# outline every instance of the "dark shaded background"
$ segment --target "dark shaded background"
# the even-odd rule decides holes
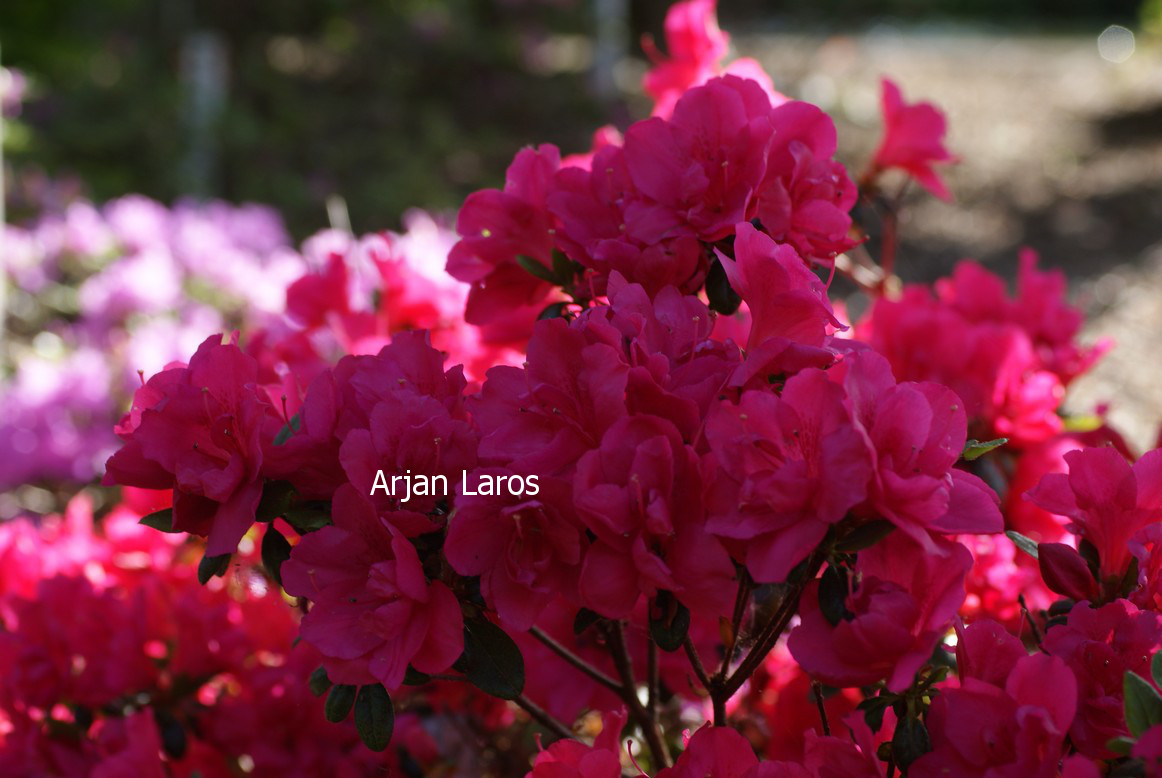
[[[14,163],[34,165],[52,175],[75,174],[97,201],[136,191],[167,201],[188,193],[271,203],[283,212],[297,237],[325,224],[324,200],[334,193],[345,198],[356,231],[394,226],[407,206],[453,209],[468,191],[498,183],[515,148],[548,140],[569,151],[585,148],[592,128],[608,120],[622,125],[647,110],[640,98],[595,95],[587,69],[597,4],[588,0],[286,0],[271,4],[218,0],[8,0],[0,4],[0,54],[7,65],[25,70],[37,85],[21,117],[28,129],[8,149]],[[827,36],[868,28],[887,19],[908,23],[950,20],[987,25],[1089,29],[1094,23],[1133,22],[1139,12],[1137,0],[825,0],[811,3],[723,0],[723,27],[734,32],[804,30]],[[221,110],[193,110],[187,59],[195,40],[209,32],[224,65]],[[641,33],[659,32],[667,3],[656,0],[628,0],[628,50],[638,57]],[[631,88],[644,63],[619,69]],[[208,124],[198,131],[196,113]]]

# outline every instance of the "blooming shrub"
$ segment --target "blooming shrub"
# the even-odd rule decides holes
[[[123,443],[105,469],[125,497],[95,535],[81,516],[6,528],[0,668],[6,680],[0,753],[16,770],[104,775],[165,765],[172,774],[367,772],[613,778],[620,775],[769,777],[1158,775],[1162,722],[1161,454],[1137,456],[1099,420],[1085,429],[1059,413],[1063,391],[1106,347],[1079,344],[1080,314],[1065,301],[1063,279],[1023,256],[1015,298],[995,275],[969,262],[935,285],[893,291],[890,245],[868,246],[850,211],[860,196],[875,206],[881,173],[896,168],[942,197],[948,193],[931,165],[949,162],[942,115],[931,104],[910,105],[885,81],[885,139],[857,185],[837,160],[831,119],[721,61],[727,48],[710,1],[686,0],[670,11],[667,47],[645,81],[658,109],[623,133],[599,132],[591,155],[564,157],[550,145],[518,151],[502,189],[477,192],[464,204],[446,266],[461,288],[409,254],[402,236],[317,236],[305,252],[322,260],[286,290],[286,316],[255,332],[212,335],[187,359],[143,379],[117,431]],[[841,276],[873,298],[867,315],[849,324],[828,293]]]

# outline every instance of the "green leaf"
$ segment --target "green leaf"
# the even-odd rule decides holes
[[[1125,719],[1129,730],[1135,737],[1139,736],[1149,728],[1162,722],[1162,695],[1145,679],[1135,673],[1126,671],[1123,682]]]
[[[920,720],[910,717],[905,717],[898,721],[892,740],[892,753],[901,772],[905,772],[912,763],[931,750],[930,738],[925,726]]]
[[[1139,574],[1137,557],[1131,556],[1127,569],[1119,586],[1119,595],[1124,598],[1128,596],[1138,585],[1138,576]]]
[[[1008,442],[1008,438],[1000,438],[987,441],[980,441],[973,439],[967,440],[961,456],[965,461],[974,461],[989,452],[1004,445]]]
[[[417,671],[409,664],[405,671],[405,675],[403,681],[403,685],[416,686],[426,684],[432,680],[428,674]]]
[[[228,568],[231,557],[230,553],[217,556],[204,556],[199,563],[197,573],[199,582],[204,585],[213,577],[219,577],[224,575]]]
[[[1129,756],[1136,741],[1134,739],[1123,736],[1120,736],[1109,739],[1106,745],[1109,750],[1121,756]]]
[[[314,696],[319,697],[328,691],[332,686],[331,682],[324,667],[320,666],[312,672],[308,682],[308,687],[310,691]]]
[[[1098,550],[1094,544],[1088,540],[1083,538],[1078,543],[1078,552],[1086,562],[1095,580],[1100,580],[1100,559]]]
[[[818,593],[818,599],[821,612],[832,626],[837,626],[841,621],[848,620],[854,615],[845,605],[850,591],[847,571],[841,567],[834,565],[829,565],[820,578]]]
[[[549,305],[540,312],[537,317],[538,321],[563,317],[568,304],[567,302],[557,302]]]
[[[575,276],[579,268],[578,264],[574,262],[563,252],[558,249],[554,249],[552,253],[552,271],[555,278],[563,285]]]
[[[281,429],[272,443],[276,446],[282,446],[296,433],[300,431],[301,427],[301,420],[299,414],[295,414]]]
[[[1158,651],[1153,656],[1151,660],[1151,675],[1155,684],[1160,687],[1162,687],[1162,651]]]
[[[282,564],[291,556],[291,545],[283,535],[271,524],[266,529],[261,546],[261,557],[263,565],[268,573],[280,587],[282,586],[281,571]]]
[[[1009,530],[1004,533],[1018,548],[1036,559],[1039,558],[1039,554],[1036,542],[1024,535],[1015,531]]]
[[[346,719],[354,704],[358,689],[356,686],[340,684],[332,687],[327,697],[325,705],[325,718],[332,723],[339,723]]]
[[[307,533],[315,531],[331,524],[331,518],[328,508],[322,504],[306,503],[286,510],[282,517],[293,527],[301,533]]]
[[[486,693],[501,699],[513,700],[523,692],[525,681],[523,658],[517,645],[501,628],[481,618],[464,622],[465,650],[462,659],[462,667],[468,681]]]
[[[891,699],[883,697],[873,697],[861,701],[857,706],[857,710],[861,710],[864,714],[865,720],[872,732],[878,732],[882,726],[885,713],[891,704]]]
[[[527,272],[541,280],[554,285],[561,285],[561,281],[557,277],[551,269],[535,259],[522,255],[516,257],[516,263]]]
[[[261,522],[268,522],[284,516],[294,503],[296,496],[296,492],[291,482],[280,480],[266,481],[256,513],[256,519]]]
[[[394,713],[392,703],[387,691],[382,684],[361,686],[354,707],[354,722],[360,738],[366,747],[373,751],[380,752],[385,751],[390,742],[394,724]]]
[[[877,519],[862,525],[850,532],[837,542],[835,550],[841,553],[854,553],[868,548],[886,537],[895,529],[895,525],[885,519]]]
[[[665,591],[660,591],[650,609],[649,620],[649,631],[651,637],[661,650],[668,652],[674,652],[681,648],[689,630],[691,618],[689,609],[676,599],[672,593]]]
[[[173,508],[167,508],[148,514],[139,520],[138,524],[166,533],[176,533],[181,531],[173,528]]]
[[[731,286],[721,261],[715,258],[710,266],[705,284],[710,309],[725,315],[733,315],[738,309],[742,300],[738,294]]]
[[[600,620],[601,616],[592,610],[583,607],[579,609],[575,617],[573,625],[573,634],[578,635]]]

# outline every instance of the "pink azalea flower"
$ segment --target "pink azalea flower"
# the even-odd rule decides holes
[[[916,672],[929,658],[964,599],[964,578],[972,564],[971,554],[958,542],[940,539],[937,553],[929,553],[906,536],[898,532],[860,553],[850,591],[843,603],[843,617],[833,624],[820,606],[819,581],[812,582],[804,592],[801,609],[802,623],[791,632],[788,645],[792,654],[806,672],[834,687],[867,686],[886,679],[889,691],[901,692],[910,686]]]
[[[908,775],[917,778],[972,778],[983,775],[1019,775],[1037,778],[1056,778],[1065,740],[1076,709],[1077,684],[1070,669],[1057,657],[1034,654],[1018,659],[1001,686],[971,677],[963,678],[959,688],[946,689],[934,699],[926,720],[933,749],[911,765]]]
[[[754,773],[759,761],[750,744],[738,731],[727,727],[717,727],[707,724],[697,730],[689,739],[686,748],[676,761],[674,766],[660,771],[655,778],[701,778],[711,774],[717,778],[751,778],[765,773]]]
[[[704,459],[710,532],[722,537],[748,543],[727,543],[745,563],[756,582],[780,582],[823,538],[829,526],[844,518],[849,509],[865,500],[872,471],[871,452],[846,407],[843,390],[820,369],[807,369],[787,380],[781,396],[754,390],[744,392],[737,406],[723,402],[710,414],[705,431],[714,455]]]
[[[1002,688],[1019,660],[1029,655],[1024,644],[1000,624],[989,619],[983,619],[967,626],[958,619],[955,624],[957,637],[956,650],[957,672],[961,681],[972,678]]]
[[[897,299],[879,298],[868,316],[856,329],[856,336],[886,357],[899,380],[940,382],[951,389],[963,400],[972,437],[979,439],[1007,437],[1016,443],[1027,444],[1054,437],[1062,431],[1062,421],[1056,412],[1064,397],[1062,378],[1048,370],[1039,357],[1031,336],[1016,323],[999,321],[971,322],[960,310],[935,299],[927,288],[912,285]]]
[[[503,623],[516,631],[527,631],[559,593],[574,591],[583,547],[583,538],[573,510],[573,494],[567,481],[556,479],[538,479],[538,495],[513,496],[507,487],[502,487],[499,495],[457,495],[455,511],[451,519],[443,551],[449,563],[461,576],[481,576],[481,591],[487,602],[494,607]],[[482,476],[493,478],[515,475],[513,471],[501,468],[483,468],[466,475],[469,486],[477,484]]]
[[[617,419],[625,415],[624,396],[628,370],[617,348],[605,342],[589,342],[581,329],[560,318],[538,322],[529,344],[525,368],[502,366],[491,369],[479,396],[469,405],[481,432],[480,459],[487,464],[501,464],[521,473],[550,475],[555,473],[570,474],[580,456],[598,444],[606,429]]]
[[[664,24],[664,34],[668,56],[661,54],[649,38],[643,39],[643,48],[654,65],[643,78],[643,90],[655,99],[653,115],[668,119],[676,103],[686,91],[724,72],[753,80],[761,86],[774,104],[785,100],[774,88],[769,76],[755,60],[747,58],[735,60],[724,68],[721,63],[729,50],[729,36],[719,28],[716,16],[716,0],[683,0],[670,6]]]
[[[858,194],[843,165],[833,159],[837,146],[835,126],[830,117],[814,105],[789,100],[770,111],[769,120],[774,130],[768,154],[765,175],[758,189],[753,213],[776,242],[790,244],[804,258],[829,264],[836,254],[853,247],[858,242],[848,237],[851,221],[849,213],[856,202]]]
[[[1147,778],[1156,778],[1162,774],[1162,725],[1156,725],[1146,730],[1137,740],[1133,747],[1131,754],[1135,759],[1141,760],[1145,767]],[[1095,778],[1098,774],[1095,769],[1093,774]]]
[[[766,759],[802,762],[808,742],[807,734],[823,735],[819,711],[811,689],[811,678],[792,657],[784,641],[777,644],[743,690],[728,703],[728,716],[751,717],[765,726],[765,735],[761,750]],[[824,705],[829,722],[843,721],[864,698],[858,689],[844,689],[824,696]]]
[[[772,130],[770,101],[754,82],[726,75],[687,92],[677,104],[669,120],[656,117],[632,125],[625,135],[625,156],[630,178],[644,200],[627,208],[627,228],[640,221],[665,227],[668,232],[693,234],[705,241],[716,241],[730,234],[735,224],[746,219],[754,196],[762,179]]]
[[[1120,585],[1132,558],[1130,543],[1138,533],[1151,524],[1162,521],[1162,449],[1149,452],[1133,465],[1111,446],[1066,452],[1063,456],[1069,468],[1068,474],[1047,473],[1035,488],[1027,493],[1029,499],[1045,510],[1071,519],[1070,530],[1096,547],[1100,561],[1099,570],[1103,585],[1115,589]]]
[[[1066,624],[1050,627],[1041,645],[1050,655],[1062,659],[1076,677],[1076,716],[1069,731],[1074,746],[1085,756],[1104,759],[1114,756],[1105,746],[1110,739],[1128,734],[1124,720],[1123,681],[1126,671],[1132,671],[1148,679],[1150,658],[1162,640],[1162,615],[1148,611],[1140,611],[1127,600],[1118,600],[1094,609],[1088,602],[1080,602],[1071,610]]]
[[[459,605],[451,591],[440,581],[428,581],[414,546],[380,517],[365,496],[348,484],[337,489],[333,501],[333,524],[303,537],[281,569],[284,585],[290,595],[306,597],[315,604],[302,621],[301,637],[322,653],[329,676],[334,683],[358,685],[378,682],[393,690],[400,687],[409,664],[422,673],[444,672],[463,652],[463,621]]]
[[[995,620],[1014,632],[1020,631],[1024,619],[1020,605],[1013,596],[1013,592],[1024,593],[1028,609],[1046,609],[1059,598],[1047,589],[1042,581],[1037,561],[1017,548],[1010,539],[1002,535],[961,535],[956,538],[972,551],[974,563],[965,583],[966,597],[960,615],[971,621],[980,617]],[[1006,522],[1010,515],[1005,512]]]
[[[718,255],[733,288],[748,305],[752,322],[747,344],[748,351],[759,346],[769,339],[778,337],[812,346],[822,346],[828,325],[844,329],[834,316],[823,283],[806,265],[790,244],[779,244],[747,222],[740,222],[736,228],[733,261],[719,251]]]
[[[929,539],[929,532],[950,534],[967,533],[997,533],[1004,529],[997,496],[976,476],[955,468],[966,441],[966,416],[960,397],[946,387],[929,382],[896,384],[887,361],[874,352],[863,350],[849,354],[835,374],[845,373],[844,382],[853,417],[857,420],[875,452],[876,470],[868,500],[874,514],[891,521],[932,553],[936,551]]]
[[[152,715],[146,711],[138,711],[121,720],[111,719],[104,721],[99,734],[99,748],[103,753],[101,762],[96,766],[91,774],[92,778],[164,778],[167,774],[160,758],[162,747],[161,737]]]
[[[1028,335],[1038,360],[1065,385],[1090,368],[1113,345],[1109,339],[1101,339],[1091,347],[1082,347],[1076,341],[1084,320],[1082,312],[1067,303],[1067,286],[1064,274],[1060,269],[1044,271],[1037,269],[1038,255],[1032,249],[1024,248],[1020,252],[1015,296],[1008,296],[1002,279],[972,261],[959,261],[951,277],[938,280],[933,286],[937,297],[974,323],[1010,323],[1018,326]]]
[[[469,323],[488,326],[489,339],[501,342],[522,340],[528,336],[529,328],[550,292],[551,286],[520,267],[516,261],[521,255],[551,267],[553,219],[544,206],[553,186],[553,177],[560,165],[558,148],[546,143],[536,149],[528,148],[518,153],[508,169],[504,190],[481,190],[469,196],[459,212],[457,227],[462,239],[449,252],[447,270],[456,279],[471,284],[465,316]]]
[[[543,643],[526,632],[517,632],[511,635],[521,651],[525,666],[525,694],[552,715],[563,721],[573,721],[586,710],[609,710],[621,704],[619,698],[610,690],[566,662]],[[539,614],[536,627],[612,678],[616,673],[609,653],[594,629],[575,634],[573,627],[580,607],[559,597]]]
[[[602,714],[602,729],[591,748],[578,740],[565,739],[559,740],[538,754],[531,769],[524,778],[618,778],[622,775],[619,742],[620,734],[626,723],[628,716],[624,708],[616,712],[610,711]]]
[[[651,209],[641,218],[641,211],[647,205],[630,176],[626,163],[626,153],[621,147],[610,145],[595,153],[591,170],[577,167],[563,168],[556,176],[556,190],[548,197],[548,208],[560,222],[556,237],[557,244],[572,258],[592,271],[585,279],[586,290],[594,296],[605,295],[609,277],[615,272],[653,293],[671,284],[691,293],[700,287],[705,277],[707,263],[705,250],[694,236],[675,231],[672,219],[663,212]]]
[[[844,723],[854,736],[852,740],[831,736],[818,736],[811,734],[807,736],[803,764],[811,778],[877,778],[885,772],[885,768],[875,755],[875,742],[861,714],[853,714],[845,718]],[[763,773],[761,768],[754,778],[797,778],[796,774]],[[893,715],[889,713],[885,720],[889,722]]]
[[[579,518],[597,538],[585,554],[580,581],[580,595],[584,605],[612,619],[628,616],[641,596],[652,597],[660,590],[672,591],[690,609],[721,613],[729,607],[729,587],[734,574],[729,557],[716,540],[705,532],[700,495],[697,454],[683,443],[676,427],[662,418],[637,414],[614,423],[603,438],[600,447],[585,454],[578,463],[573,488]]]
[[[223,344],[221,336],[208,337],[191,359],[188,367],[174,367],[157,374],[135,393],[133,410],[125,416],[117,430],[126,444],[108,460],[105,482],[155,489],[174,488],[173,529],[208,537],[207,552],[210,556],[231,553],[253,522],[262,491],[263,425],[272,409],[256,388],[257,364],[232,342]]]
[[[931,103],[923,102],[908,104],[904,102],[900,89],[885,77],[881,80],[884,135],[874,157],[873,164],[876,170],[896,168],[904,171],[926,189],[941,199],[950,200],[951,196],[945,184],[933,168],[935,164],[956,162],[957,158],[944,147],[946,120],[941,111]]]

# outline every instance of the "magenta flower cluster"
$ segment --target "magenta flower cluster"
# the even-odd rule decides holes
[[[1110,345],[1080,343],[1081,314],[1065,300],[1065,278],[1023,253],[1015,290],[973,261],[931,286],[898,286],[890,237],[872,247],[853,207],[897,213],[878,195],[888,177],[906,176],[945,199],[945,117],[930,103],[908,104],[892,81],[883,81],[883,139],[859,177],[836,160],[836,127],[820,108],[781,96],[754,61],[729,62],[712,0],[682,0],[668,13],[665,55],[650,43],[653,115],[621,131],[598,130],[590,153],[564,157],[550,144],[518,151],[501,188],[473,193],[458,214],[458,239],[416,214],[406,235],[321,233],[304,246],[305,262],[264,321],[210,337],[137,384],[104,478],[126,494],[100,538],[71,518],[39,530],[11,524],[0,581],[1,765],[87,775],[149,774],[160,759],[172,775],[266,774],[481,774],[558,778],[681,777],[772,778],[1162,775],[1162,452],[1135,453],[1101,418],[1069,419],[1060,408],[1066,390]],[[854,322],[830,294],[838,277],[858,286],[872,304]],[[133,286],[109,283],[110,302]]]

